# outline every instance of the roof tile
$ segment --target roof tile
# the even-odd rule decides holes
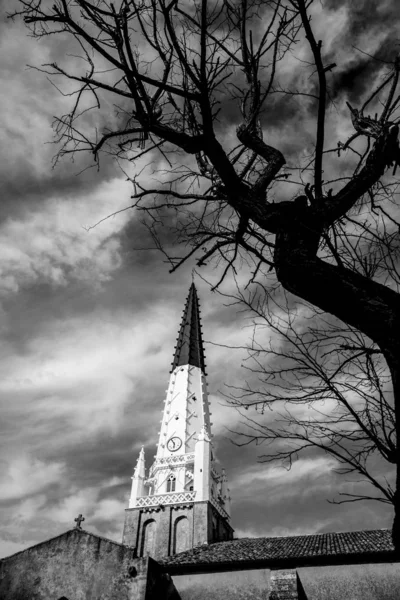
[[[164,559],[160,561],[166,566],[200,565],[211,564],[259,561],[312,558],[319,557],[334,557],[385,552],[392,552],[394,548],[392,543],[390,530],[383,529],[381,530],[319,534],[299,536],[260,538],[245,538],[199,546],[195,548]]]

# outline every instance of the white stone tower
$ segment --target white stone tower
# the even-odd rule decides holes
[[[233,530],[230,524],[230,500],[225,471],[219,472],[213,457],[211,427],[198,297],[195,285],[191,284],[185,307],[174,356],[155,460],[146,478],[144,451],[142,447],[132,479],[132,492],[126,512],[123,543],[133,546],[141,556],[148,554],[156,558],[173,554],[204,543],[233,539]]]

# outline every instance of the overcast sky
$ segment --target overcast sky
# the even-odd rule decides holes
[[[0,170],[2,201],[0,208],[0,446],[0,556],[7,555],[71,528],[78,513],[84,514],[86,529],[120,541],[124,516],[130,494],[131,476],[140,447],[144,443],[148,466],[153,458],[175,341],[187,292],[191,282],[193,262],[170,274],[159,252],[134,250],[150,243],[134,211],[124,212],[88,232],[85,227],[130,204],[131,185],[111,160],[104,161],[99,173],[93,169],[77,176],[81,165],[64,161],[52,171],[50,162],[55,150],[51,125],[53,115],[64,113],[69,99],[61,96],[42,74],[25,68],[26,63],[38,65],[51,61],[54,41],[29,39],[21,22],[6,22],[3,5],[0,32],[0,128]],[[327,503],[343,490],[344,480],[332,471],[333,459],[323,456],[301,458],[289,472],[279,467],[257,463],[258,447],[234,447],[226,427],[237,428],[239,417],[235,410],[222,405],[224,384],[237,384],[244,376],[241,366],[245,354],[205,343],[216,456],[226,468],[232,497],[232,521],[237,537],[283,535],[390,527],[392,512],[381,504],[363,503],[337,506]],[[331,92],[337,103],[333,126],[337,139],[345,140],[352,127],[344,101],[349,98],[354,105],[378,67],[363,54],[351,48],[351,44],[370,54],[395,50],[399,20],[394,0],[382,2],[335,2],[318,3],[315,16],[316,37],[325,40],[327,53],[338,64]],[[241,316],[199,278],[195,278],[201,305],[205,340],[225,344],[244,344],[250,335]],[[284,131],[297,134],[286,143],[303,144],[292,113]],[[275,122],[281,113],[275,106]],[[204,271],[212,279],[215,273]]]

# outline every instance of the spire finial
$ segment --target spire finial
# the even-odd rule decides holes
[[[177,342],[174,358],[172,365],[172,372],[177,366],[190,365],[201,368],[204,374],[205,370],[204,353],[201,330],[199,303],[197,291],[193,280],[189,291],[185,306]]]

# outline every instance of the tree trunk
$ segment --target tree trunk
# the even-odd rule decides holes
[[[324,262],[316,256],[318,244],[314,238],[310,245],[310,230],[299,221],[279,232],[276,237],[275,260],[276,272],[279,280],[285,289],[356,328],[369,337],[378,345],[386,360],[391,373],[396,421],[396,488],[393,500],[394,518],[392,529],[392,538],[396,552],[400,557],[400,308],[399,295],[392,290],[356,272]]]
[[[390,370],[392,380],[396,421],[396,488],[394,494],[393,507],[394,505],[394,519],[392,527],[392,539],[397,555],[400,556],[400,341],[399,339],[398,347],[384,354]]]
[[[398,488],[400,484],[399,471],[399,465],[397,465],[397,475],[396,480],[397,490],[395,491],[394,506],[394,518],[392,526],[392,539],[395,549],[397,556],[400,556],[400,500],[399,502],[400,496],[398,492]]]

